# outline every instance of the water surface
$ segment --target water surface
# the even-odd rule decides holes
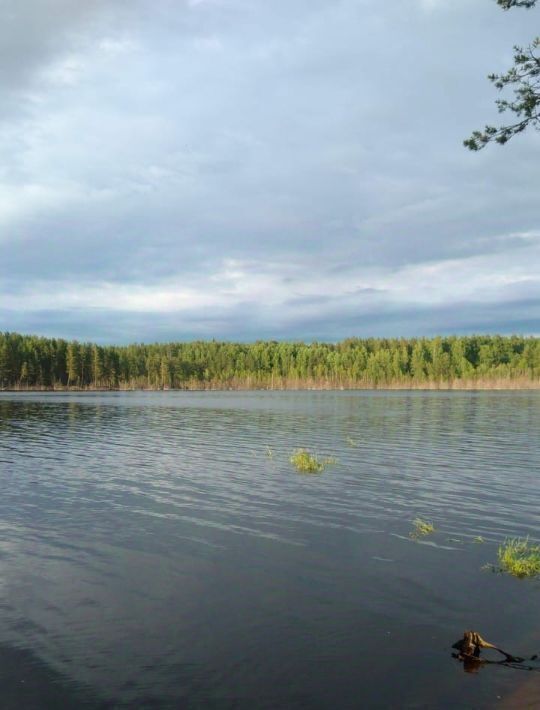
[[[496,561],[497,545],[510,535],[539,537],[540,473],[540,393],[334,392],[12,394],[0,394],[0,693],[4,707],[359,708],[492,707],[517,697],[533,699],[540,675],[492,665],[471,676],[451,656],[451,644],[469,627],[518,655],[540,651],[540,584],[482,571],[483,564]],[[340,459],[320,475],[299,475],[290,465],[289,456],[297,446]],[[417,516],[434,521],[437,533],[422,540],[410,539],[411,521]]]

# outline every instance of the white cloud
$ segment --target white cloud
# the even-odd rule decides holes
[[[193,40],[193,46],[198,50],[204,52],[218,52],[224,48],[223,42],[216,36],[203,36],[197,37]]]
[[[83,75],[85,67],[84,62],[80,56],[73,55],[69,55],[48,66],[42,74],[45,80],[54,84],[69,86],[75,86],[81,79]]]
[[[465,303],[495,303],[502,298],[506,300],[514,295],[523,296],[523,286],[528,295],[540,299],[540,240],[537,235],[525,237],[531,241],[525,248],[516,251],[512,246],[506,251],[495,254],[414,264],[397,269],[365,268],[360,265],[344,274],[314,269],[313,260],[300,264],[296,263],[247,261],[231,258],[224,259],[216,270],[204,275],[180,275],[175,279],[168,279],[156,285],[114,283],[100,281],[75,285],[62,281],[32,284],[13,293],[3,293],[2,301],[5,308],[16,310],[44,311],[56,309],[108,309],[118,311],[156,313],[187,313],[193,316],[205,309],[234,309],[248,302],[279,311],[287,307],[293,315],[315,313],[327,304],[348,308],[355,305],[374,312],[381,305],[430,307]]]
[[[139,45],[131,38],[110,37],[105,37],[99,41],[97,45],[99,51],[110,57],[116,57],[120,55],[133,52],[139,49]]]

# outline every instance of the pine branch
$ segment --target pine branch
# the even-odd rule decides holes
[[[540,47],[540,36],[526,49],[518,46],[514,46],[514,66],[503,74],[492,74],[488,78],[500,92],[507,87],[513,88],[514,100],[503,98],[495,101],[500,113],[508,111],[515,114],[519,120],[512,124],[498,127],[487,125],[483,131],[474,131],[469,139],[464,141],[464,145],[473,151],[477,151],[485,147],[488,143],[493,142],[503,145],[515,135],[523,131],[530,126],[540,131],[540,56],[537,51]],[[537,0],[498,0],[499,4],[507,9],[513,6],[533,7]]]

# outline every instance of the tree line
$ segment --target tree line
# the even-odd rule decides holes
[[[531,337],[482,335],[403,339],[349,338],[338,343],[260,341],[252,343],[205,341],[108,346],[5,332],[0,334],[0,389],[53,389],[72,388],[125,389],[138,388],[159,389],[340,387],[433,386],[465,383],[489,386],[496,383],[511,387],[513,382],[538,386],[540,382],[540,339]]]

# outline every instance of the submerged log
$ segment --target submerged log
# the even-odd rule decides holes
[[[510,654],[498,647],[483,639],[479,633],[475,631],[465,631],[462,639],[458,640],[452,647],[459,651],[458,657],[461,660],[480,660],[481,649],[492,649],[500,653],[505,656],[505,662],[516,663],[522,663],[525,659]]]

